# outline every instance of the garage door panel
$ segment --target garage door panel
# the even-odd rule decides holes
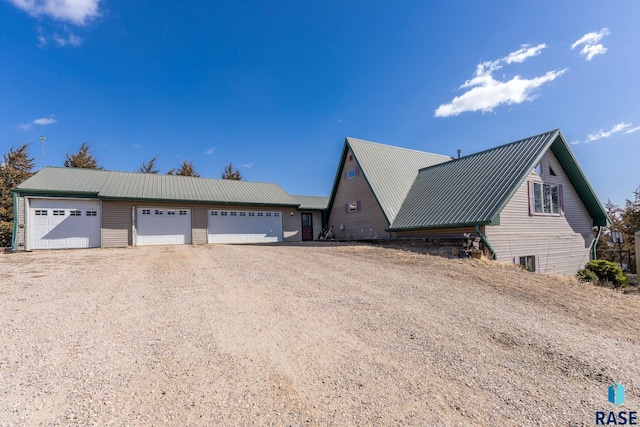
[[[282,241],[282,212],[232,211],[210,210],[208,213],[208,243],[252,243],[275,242]]]
[[[192,227],[191,224],[191,209],[165,208],[150,208],[144,207],[137,209],[137,239],[136,244],[141,246],[150,245],[190,244]]]
[[[33,249],[87,248],[100,246],[100,202],[96,200],[62,199],[33,199],[29,198],[29,218],[28,222],[29,230],[29,247]]]

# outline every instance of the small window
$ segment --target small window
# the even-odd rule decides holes
[[[264,216],[264,213],[263,212],[259,212],[258,211],[257,216],[260,217]]]
[[[532,172],[533,172],[539,175],[541,174],[541,163],[539,162],[534,168]]]
[[[63,210],[53,210],[53,216],[65,216],[65,211]]]
[[[536,272],[536,257],[534,256],[520,256],[522,257],[517,257],[515,258],[516,264],[518,264],[528,271],[535,272]]]
[[[35,215],[38,216],[46,216],[48,215],[48,211],[46,210],[35,210]]]
[[[143,209],[142,212],[143,215],[149,215],[151,214],[151,210],[149,209]]]
[[[228,214],[229,213],[225,211],[221,211],[220,215],[223,216],[227,216]]]
[[[86,211],[86,216],[97,216],[97,211]]]
[[[81,211],[77,210],[70,210],[70,216],[81,216]]]
[[[558,215],[561,211],[561,189],[559,185],[538,183],[533,183],[533,205],[535,214]]]
[[[247,214],[251,217],[254,217],[255,216],[255,212],[250,212]]]
[[[349,156],[349,161],[353,161],[353,156],[351,153]]]
[[[280,215],[280,213],[279,212],[275,212],[274,215],[274,217],[279,217]]]
[[[230,216],[237,216],[237,212],[232,211],[231,213],[230,211]]]
[[[242,217],[246,216],[246,212],[241,212],[240,211],[239,216],[243,216]]]
[[[346,204],[345,207],[345,213],[354,213],[360,211],[361,208],[360,201],[355,201],[357,202],[351,202]]]
[[[161,210],[157,210],[156,208],[155,213],[157,215],[162,215],[163,213],[163,211]]]
[[[357,169],[355,168],[351,169],[350,168],[347,172],[347,179],[351,179],[356,177],[357,175]]]
[[[187,211],[185,210],[180,210],[179,213],[179,215],[187,215]]]
[[[167,215],[175,215],[176,213],[175,211],[169,210],[168,212],[167,210]]]
[[[552,168],[551,167],[550,165],[549,167],[549,174],[552,176],[556,176],[556,174]]]
[[[214,216],[218,216],[218,212],[216,211],[211,211],[211,215]]]
[[[267,217],[271,217],[272,215],[272,213],[271,212],[267,212],[266,215]]]

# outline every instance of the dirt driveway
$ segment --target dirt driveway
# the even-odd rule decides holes
[[[198,246],[41,252],[0,256],[0,425],[278,425],[594,425],[596,411],[640,410],[640,298],[557,277],[539,276],[496,263],[473,260],[451,260],[371,246],[297,245],[289,246]],[[626,402],[618,408],[607,402],[607,387],[617,380],[626,386]]]

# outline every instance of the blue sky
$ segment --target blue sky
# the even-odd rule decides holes
[[[225,165],[232,161],[247,180],[275,182],[292,194],[329,195],[345,136],[454,156],[458,148],[469,154],[560,127],[600,199],[623,204],[640,183],[640,2],[635,0],[605,1],[461,1],[439,2],[411,1],[234,1],[0,0],[0,151],[29,142],[39,168],[42,161],[40,135],[46,135],[45,164],[61,166],[67,153],[74,153],[87,140],[103,168],[131,172],[156,155],[162,173],[189,160],[203,177],[218,178]]]

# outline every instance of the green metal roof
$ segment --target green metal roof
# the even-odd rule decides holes
[[[272,205],[299,206],[298,202],[276,184],[230,180],[212,179],[168,175],[122,172],[86,169],[46,167],[18,186],[13,190],[23,193],[66,194],[78,194],[91,195],[105,199],[128,199],[165,200],[185,202],[212,202],[254,205]]]
[[[300,205],[298,209],[315,210],[326,210],[329,201],[329,197],[309,196],[291,195]]]
[[[341,179],[342,170],[348,147],[352,152],[360,168],[363,175],[373,192],[389,223],[393,223],[400,208],[420,169],[426,167],[449,161],[452,157],[408,149],[352,138],[346,138],[345,147],[336,179]]]
[[[499,224],[499,214],[547,150],[551,148],[593,219],[594,225],[606,225],[608,221],[605,211],[583,174],[559,130],[555,130],[505,145],[423,169],[419,173],[390,229],[401,230],[487,224]]]

